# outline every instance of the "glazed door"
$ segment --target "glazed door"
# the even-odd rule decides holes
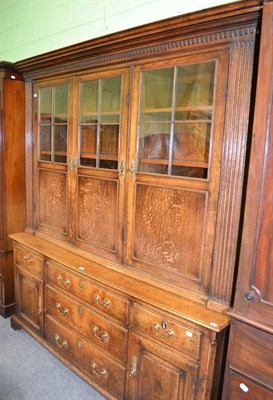
[[[78,140],[76,145],[78,149],[76,160],[77,168],[75,172],[75,178],[73,192],[73,213],[75,222],[73,236],[77,246],[112,260],[121,261],[122,257],[123,224],[124,212],[125,164],[127,125],[127,100],[129,88],[128,69],[119,70],[80,77],[77,82],[77,86],[79,102],[77,121]]]
[[[128,209],[128,239],[126,257],[127,264],[178,286],[207,294],[213,257],[214,237],[216,222],[222,141],[224,129],[224,119],[227,67],[227,59],[225,53],[214,53],[179,60],[174,62],[150,64],[135,69],[133,92],[138,93],[133,99],[130,149],[128,163],[130,167]]]
[[[34,89],[34,97],[35,117],[34,121],[35,137],[35,157],[34,161],[37,166],[35,174],[35,208],[34,213],[35,227],[38,232],[43,233],[59,239],[66,240],[70,240],[69,227],[69,204],[68,200],[70,184],[69,185],[70,177],[73,167],[72,157],[68,155],[72,153],[72,130],[71,121],[73,108],[71,92],[72,80],[58,80],[47,83],[37,84]]]

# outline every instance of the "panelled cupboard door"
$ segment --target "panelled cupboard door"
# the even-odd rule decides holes
[[[68,197],[70,194],[70,186],[69,182],[72,172],[72,161],[68,156],[72,151],[72,129],[71,122],[73,107],[71,92],[72,88],[73,80],[61,80],[52,81],[36,84],[34,88],[34,117],[35,147],[35,157],[34,161],[36,165],[34,180],[36,189],[35,194],[35,204],[34,213],[35,227],[37,231],[50,235],[59,239],[66,240],[70,240],[69,227],[69,220],[70,214]]]
[[[153,342],[135,335],[134,334],[131,345],[129,363],[127,391],[126,399],[131,400],[151,400],[151,394],[153,399],[160,400],[187,400],[195,398],[195,384],[198,373],[198,366],[193,363],[174,354]]]
[[[73,202],[76,206],[73,210],[75,229],[73,233],[77,246],[114,260],[121,261],[122,254],[122,238],[124,207],[125,177],[125,163],[127,128],[128,87],[129,83],[128,70],[124,69],[109,72],[99,73],[81,77],[75,82],[79,92],[79,109],[77,126],[78,140],[77,168]]]
[[[43,281],[39,278],[18,265],[17,264],[15,272],[16,300],[16,313],[17,317],[25,324],[29,326],[33,331],[40,335],[43,335],[43,330],[44,326],[43,319],[44,321],[43,309],[44,287]]]
[[[133,99],[130,133],[131,132],[129,159],[131,172],[128,181],[128,236],[126,256],[127,264],[177,285],[207,294],[210,280],[210,271],[213,257],[214,237],[216,222],[221,155],[224,127],[225,100],[227,76],[227,55],[223,52],[214,52],[204,55],[187,57],[172,61],[148,64],[136,68],[134,74],[134,85],[133,92],[138,93]]]

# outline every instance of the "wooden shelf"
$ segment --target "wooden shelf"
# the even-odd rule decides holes
[[[59,156],[65,156],[68,154],[64,151],[56,151],[52,154]],[[43,155],[50,155],[53,153],[50,151],[40,151],[40,154]]]
[[[196,161],[188,161],[184,160],[182,161],[173,161],[172,164],[174,166],[188,167],[201,168],[208,168],[208,163],[204,162]],[[139,159],[139,161],[141,164],[145,164],[164,165],[168,165],[170,161],[166,160],[156,159]]]
[[[185,107],[177,107],[175,108],[175,112],[180,111],[213,111],[214,107],[212,106],[189,106]],[[142,114],[151,113],[165,113],[169,112],[170,113],[172,112],[172,108],[162,108],[158,107],[160,108],[147,108],[141,111]]]
[[[108,115],[113,116],[111,115],[118,116],[120,115],[120,112],[113,111],[101,112],[99,114],[98,110],[97,112],[89,113],[82,113],[81,112],[80,117],[86,117],[99,116],[97,115],[103,116]]]
[[[108,155],[101,155],[97,156],[96,154],[86,153],[81,153],[80,158],[96,159],[97,157],[101,160],[118,161],[118,156]]]
[[[47,155],[51,155],[51,151],[42,151],[41,149],[40,154]]]

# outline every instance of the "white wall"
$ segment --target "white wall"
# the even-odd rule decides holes
[[[232,2],[237,0],[126,0],[0,0],[0,60],[10,61],[14,62],[72,44],[154,21],[226,3]]]

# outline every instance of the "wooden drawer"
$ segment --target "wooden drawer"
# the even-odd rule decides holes
[[[106,290],[95,285],[79,275],[73,274],[61,266],[52,262],[47,262],[46,277],[48,283],[56,286],[71,294],[75,295],[84,300],[97,309],[122,321],[126,322],[128,318],[129,304],[128,300],[118,296],[110,291]]]
[[[246,400],[244,399],[251,400],[273,400],[273,391],[268,390],[260,386],[256,383],[248,379],[244,376],[231,372],[230,376],[229,381],[227,396],[225,400]]]
[[[26,247],[16,245],[14,248],[14,255],[16,263],[22,266],[38,276],[41,277],[43,276],[43,266],[44,260],[42,256],[38,253],[34,252],[30,249]]]
[[[51,287],[47,286],[46,289],[46,311],[49,315],[71,327],[78,331],[85,336],[96,345],[109,353],[113,357],[123,364],[125,364],[126,358],[126,353],[128,337],[128,331],[92,310],[76,301],[63,294]]]
[[[121,366],[94,346],[59,323],[47,316],[46,319],[46,328],[45,332],[47,340],[56,351],[90,377],[119,399],[123,398],[125,382],[125,368]]]
[[[264,385],[270,387],[273,391],[273,335],[259,330],[248,325],[246,325],[236,321],[236,328],[234,331],[233,346],[231,355],[230,366],[234,369],[244,374],[254,380]]]
[[[135,305],[134,310],[134,329],[149,336],[151,336],[155,339],[177,350],[181,351],[185,354],[187,354],[199,360],[200,352],[201,332],[200,332],[180,323],[171,320],[171,319],[146,309],[138,305]]]

